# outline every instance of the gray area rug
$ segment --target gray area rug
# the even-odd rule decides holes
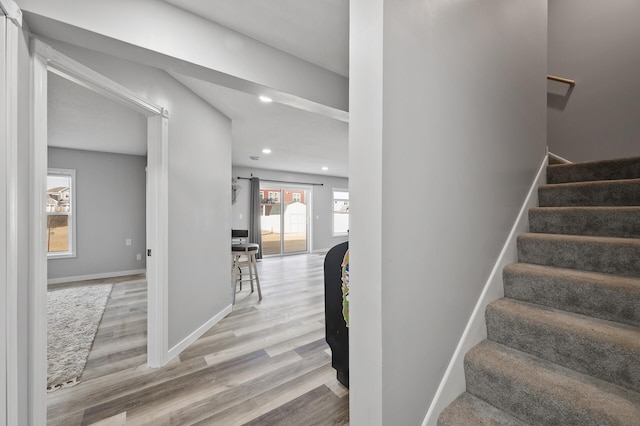
[[[48,321],[47,355],[48,361],[47,388],[51,391],[64,387],[72,386],[78,383],[83,371],[99,325],[112,289],[113,284],[101,284],[97,285],[83,286],[48,291],[47,315]]]

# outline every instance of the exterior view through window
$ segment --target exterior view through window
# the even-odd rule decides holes
[[[349,228],[349,194],[348,190],[340,189],[333,189],[333,236],[347,235]]]
[[[50,169],[47,178],[46,208],[47,218],[47,251],[49,257],[71,257],[75,256],[75,219],[74,215],[75,205],[74,189],[75,179],[75,170]]]

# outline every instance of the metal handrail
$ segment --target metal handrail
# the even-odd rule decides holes
[[[575,86],[575,80],[573,80],[556,76],[552,75],[547,75],[547,79],[559,82],[568,84],[571,86]]]

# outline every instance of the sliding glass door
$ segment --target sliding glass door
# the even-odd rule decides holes
[[[267,187],[261,181],[260,199],[261,197],[261,220],[262,242],[262,249],[263,255],[268,255],[281,254],[281,190],[272,186]]]
[[[270,182],[261,182],[260,196],[261,200],[261,219],[263,255],[276,255],[307,252],[309,247],[308,236],[309,217],[310,213],[308,200],[310,192],[309,188],[289,186]]]
[[[309,213],[307,202],[307,191],[303,189],[287,188],[283,190],[284,200],[290,200],[286,207],[283,217],[283,231],[282,235],[283,243],[283,253],[291,253],[304,252],[308,251],[308,245],[307,228]]]

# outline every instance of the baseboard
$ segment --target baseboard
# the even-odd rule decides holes
[[[111,278],[126,276],[131,275],[136,275],[146,273],[146,269],[138,269],[136,270],[122,271],[102,273],[67,277],[48,279],[47,282],[48,285],[54,284],[58,284],[62,283],[84,281],[89,280]]]
[[[205,323],[180,342],[169,350],[165,365],[177,356],[200,337],[225,317],[232,311],[232,305],[229,305]]]
[[[546,170],[549,158],[545,156],[512,228],[480,296],[455,351],[421,426],[436,426],[439,414],[454,400],[467,389],[464,374],[464,356],[471,348],[487,338],[487,334],[484,314],[486,306],[491,302],[504,296],[502,276],[502,270],[506,265],[517,261],[517,235],[528,231],[528,209],[538,206],[537,188],[546,183]]]
[[[565,164],[571,164],[572,162],[562,157],[551,152],[548,152],[548,154],[549,158],[554,160],[560,163]]]
[[[324,249],[316,249],[311,252],[312,254],[321,255],[326,255],[331,248],[326,248]]]

